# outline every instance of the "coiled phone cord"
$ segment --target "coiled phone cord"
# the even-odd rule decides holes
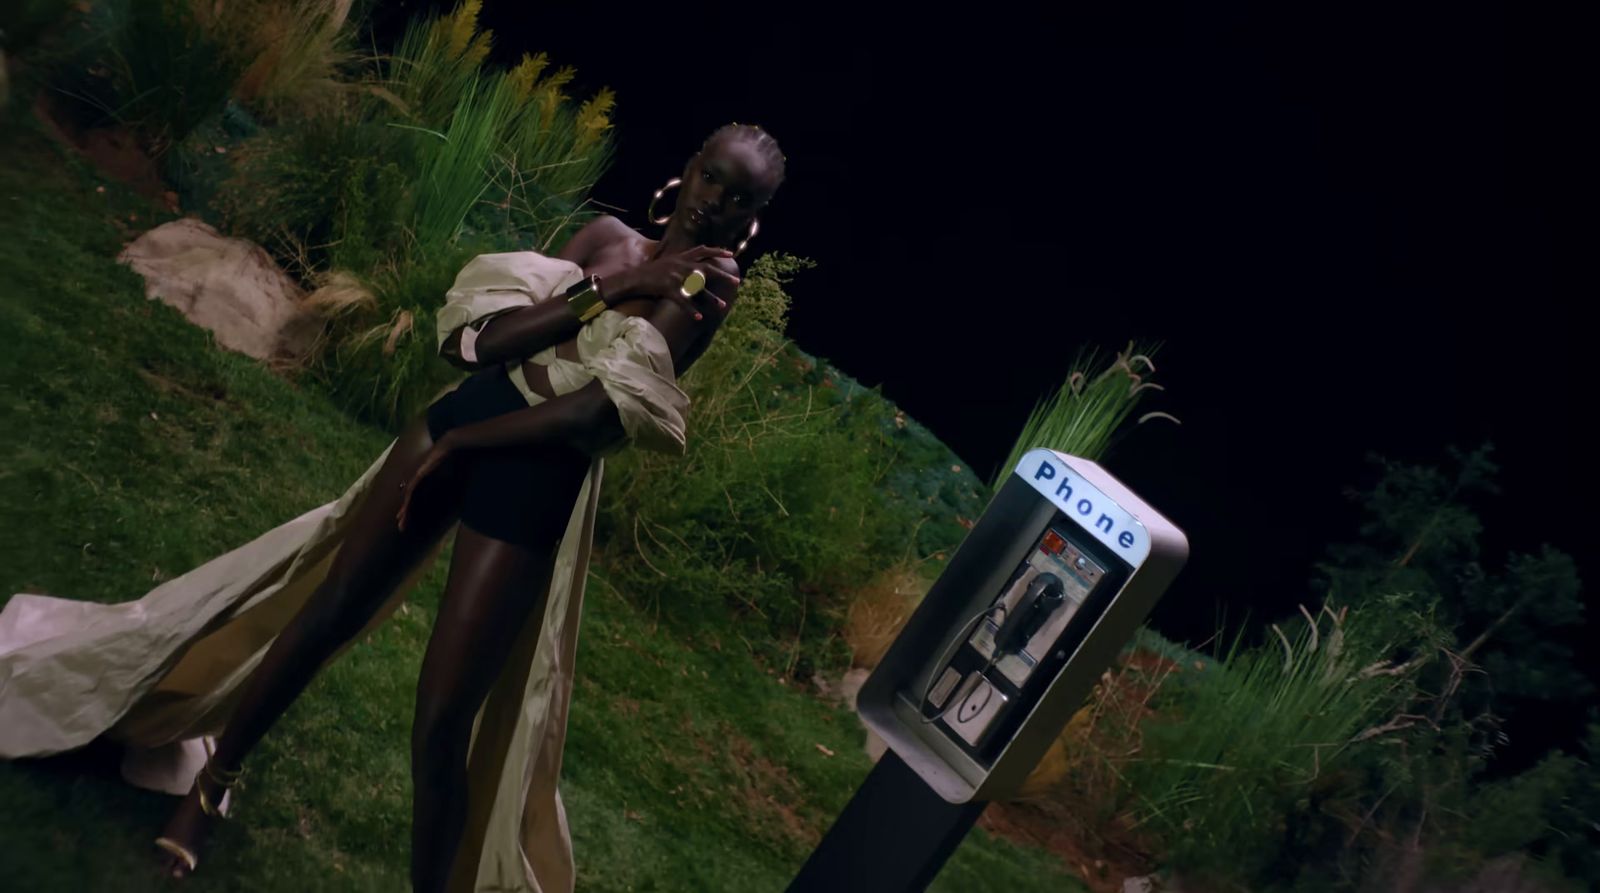
[[[969,619],[962,627],[962,632],[947,646],[934,665],[935,669],[926,684],[919,706],[920,715],[928,704],[932,689],[941,675],[938,669],[946,667],[946,661],[961,644],[965,642],[975,629],[978,623],[997,610],[1004,612],[1009,610],[1003,601],[998,601]],[[929,724],[945,717],[957,703],[953,698],[946,706],[933,716],[918,715],[922,724]],[[986,676],[1001,656],[998,640],[991,650],[991,655],[979,675]]]

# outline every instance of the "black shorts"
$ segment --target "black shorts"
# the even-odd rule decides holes
[[[453,470],[446,478],[461,492],[461,523],[482,535],[534,548],[547,548],[562,536],[591,460],[588,455],[567,446],[513,447],[468,450],[452,457]],[[528,408],[528,403],[510,380],[505,366],[476,371],[453,391],[439,398],[425,412],[429,432],[435,442],[450,430],[510,412]]]

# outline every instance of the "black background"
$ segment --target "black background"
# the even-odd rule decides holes
[[[1153,421],[1124,443],[1106,464],[1189,533],[1194,558],[1154,616],[1163,633],[1195,642],[1210,637],[1222,616],[1279,617],[1307,598],[1310,566],[1330,541],[1354,538],[1359,516],[1343,489],[1372,479],[1367,452],[1427,463],[1445,460],[1445,446],[1495,442],[1503,493],[1483,505],[1489,559],[1549,542],[1575,555],[1592,580],[1594,472],[1586,460],[1593,396],[1585,319],[1596,288],[1579,262],[1594,243],[1577,177],[1592,152],[1577,140],[1593,110],[1592,71],[1580,71],[1579,26],[1530,4],[1496,5],[1094,4],[1093,14],[993,4],[918,7],[902,16],[858,6],[694,4],[645,8],[487,1],[482,23],[496,32],[496,59],[542,50],[578,69],[577,94],[608,84],[618,92],[618,159],[594,194],[638,227],[651,192],[679,170],[709,131],[732,120],[758,123],[778,137],[788,157],[788,182],[766,214],[755,250],[783,249],[820,263],[793,284],[792,337],[869,385],[877,385],[986,477],[1004,457],[1034,401],[1064,379],[1080,347],[1120,348],[1132,338],[1160,340],[1158,379],[1170,389],[1147,404],[1182,418],[1181,428]],[[380,24],[401,19],[419,4],[379,7]]]

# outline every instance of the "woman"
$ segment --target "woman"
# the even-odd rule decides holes
[[[489,872],[522,874],[517,889],[571,887],[570,855],[554,780],[558,772],[573,644],[599,466],[593,456],[642,431],[682,444],[672,381],[703,352],[734,301],[739,278],[734,256],[756,231],[756,216],[783,180],[783,157],[772,137],[757,127],[733,124],[717,130],[688,162],[663,237],[655,242],[608,216],[589,223],[552,259],[529,253],[481,256],[464,269],[439,320],[442,356],[474,374],[410,425],[339,504],[338,548],[326,556],[320,581],[226,700],[231,706],[222,735],[158,840],[166,868],[179,877],[195,870],[200,844],[254,746],[325,663],[384,615],[459,520],[448,581],[421,669],[412,741],[414,794],[411,882],[418,892],[473,886]],[[493,866],[475,856],[495,827],[520,824],[525,845]],[[138,703],[109,718],[124,730],[139,707],[160,699],[162,684],[137,688]],[[524,773],[480,765],[514,758],[519,747],[537,754]],[[21,672],[0,662],[0,686]],[[8,746],[0,732],[0,754],[16,756],[26,746]],[[0,704],[0,719],[30,713]],[[535,302],[506,300],[536,290]],[[202,666],[190,645],[183,661]],[[544,290],[557,274],[560,295]],[[301,550],[292,563],[314,563]],[[185,675],[182,661],[167,677]]]

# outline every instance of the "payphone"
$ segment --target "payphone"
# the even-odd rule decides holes
[[[1188,557],[1183,533],[1094,462],[1043,449],[1027,452],[865,684],[857,701],[863,719],[939,796],[952,803],[994,799],[1015,792]]]
[[[857,701],[862,720],[890,746],[796,875],[789,893],[860,891],[903,893],[925,889],[978,818],[987,801],[1014,794],[1180,569],[1187,557],[1187,539],[1175,526],[1092,461],[1040,448],[1025,454],[860,690]]]
[[[925,889],[975,822],[988,801],[1015,793],[1181,568],[1189,550],[1183,533],[1097,464],[1040,448],[1025,454],[860,690],[857,701],[862,720],[890,746],[794,878],[790,893],[858,891],[905,893]]]

